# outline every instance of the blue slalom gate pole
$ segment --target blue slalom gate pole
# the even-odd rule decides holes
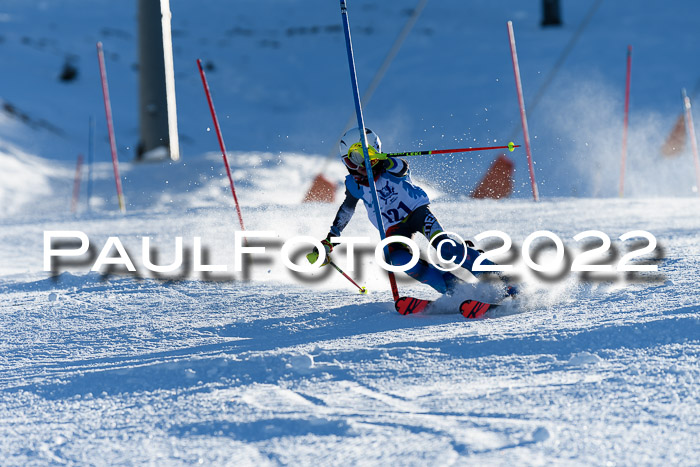
[[[92,115],[89,119],[89,123],[88,160],[88,169],[87,192],[87,207],[88,213],[90,210],[90,202],[92,191],[92,172],[93,168],[94,146],[94,133],[95,121]]]
[[[368,147],[358,85],[351,38],[346,2],[345,0],[340,0],[341,13],[347,51],[351,82],[352,86],[358,125],[361,133],[361,140],[364,156],[366,170],[377,222],[377,226],[382,240],[386,239],[386,233],[383,224],[378,197],[374,180]],[[393,271],[388,271],[389,278],[393,297],[396,302],[399,298],[398,289]],[[392,264],[389,252],[388,246],[384,246],[384,252],[385,260],[388,264]]]

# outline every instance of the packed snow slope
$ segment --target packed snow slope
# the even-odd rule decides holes
[[[509,139],[523,143],[506,29],[508,19],[514,23],[537,176],[543,196],[616,196],[621,155],[626,46],[633,45],[628,175],[627,195],[692,195],[695,184],[689,151],[672,160],[663,159],[658,152],[680,109],[680,89],[685,86],[692,95],[700,73],[695,60],[700,42],[694,20],[700,15],[699,2],[614,1],[586,0],[562,3],[563,27],[541,29],[541,1],[440,0],[428,3],[365,110],[366,124],[379,133],[390,151],[508,144]],[[335,151],[335,144],[353,110],[338,1],[313,0],[243,0],[232,3],[220,0],[171,2],[179,129],[184,160],[216,148],[216,138],[206,129],[212,125],[194,60],[204,60],[228,149],[280,153],[328,154]],[[5,0],[0,7],[0,56],[6,69],[1,86],[0,137],[32,153],[73,162],[79,152],[86,153],[89,116],[97,119],[97,160],[110,160],[95,47],[97,40],[104,42],[119,154],[123,160],[133,160],[139,137],[138,106],[137,2],[98,0],[41,1]],[[370,1],[348,1],[360,89],[367,87],[419,0]],[[416,160],[426,178],[441,191],[463,195],[473,188],[497,154],[485,153]],[[516,197],[530,197],[524,150],[511,154],[516,165]],[[589,21],[538,102],[533,102],[570,42],[590,15]],[[73,81],[58,81],[67,62],[78,72]],[[308,187],[314,170],[303,181],[301,189]]]
[[[169,265],[175,254],[175,237],[183,237],[185,258],[192,258],[193,237],[201,237],[206,263],[233,266],[233,233],[239,229],[217,154],[163,168],[155,178],[147,165],[125,166],[126,189],[135,206],[124,215],[105,209],[68,216],[70,174],[48,199],[37,198],[36,209],[3,219],[0,234],[0,460],[3,465],[60,464],[127,464],[334,465],[567,464],[694,465],[698,457],[700,357],[698,207],[696,199],[601,200],[568,198],[530,201],[437,200],[432,207],[445,226],[470,238],[487,229],[499,229],[512,236],[517,250],[529,233],[546,228],[561,237],[573,257],[584,247],[571,237],[586,230],[597,229],[613,238],[612,265],[631,247],[616,238],[627,231],[644,229],[658,238],[657,250],[643,259],[659,266],[658,273],[585,275],[564,271],[550,278],[522,274],[522,296],[480,321],[469,321],[454,313],[455,301],[443,300],[427,315],[402,317],[394,311],[385,274],[374,265],[371,253],[364,252],[353,276],[371,291],[360,296],[344,278],[328,268],[322,275],[293,276],[280,264],[280,242],[270,241],[245,274],[213,273],[208,278],[186,266],[154,278],[143,265],[141,237],[150,236],[153,262]],[[302,156],[264,165],[270,154],[231,154],[246,223],[250,230],[274,230],[282,240],[301,235],[324,236],[336,206],[289,203],[289,194],[276,188],[281,172],[297,177],[314,164]],[[78,230],[86,232],[94,249],[91,259],[57,265],[55,279],[43,270],[43,235],[45,230]],[[109,236],[118,236],[136,265],[137,274],[118,268],[106,277],[88,269]],[[360,207],[346,233],[378,239]],[[464,297],[493,298],[497,286],[484,283],[460,289]],[[401,278],[401,293],[435,299],[431,290]],[[97,194],[109,206],[116,206],[113,195]],[[109,166],[97,171],[109,184]],[[335,260],[346,263],[341,249]],[[159,185],[158,196],[146,190]],[[510,260],[523,267],[516,253]]]

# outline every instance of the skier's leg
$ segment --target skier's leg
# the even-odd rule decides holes
[[[474,261],[483,253],[473,248],[473,244],[469,242],[465,245],[455,240],[450,239],[446,234],[442,233],[437,235],[433,244],[438,247],[441,241],[447,239],[440,248],[444,258],[455,257],[454,261],[458,262],[467,256],[462,266],[472,274],[477,277],[484,273],[484,271],[473,271]],[[509,278],[501,272],[493,272],[504,282],[507,295],[514,297],[518,292],[517,287],[511,284]],[[481,262],[482,265],[495,265],[496,263],[484,258]]]
[[[466,269],[476,277],[483,273],[482,271],[473,271],[474,262],[482,253],[475,249],[473,243],[467,240],[465,243],[452,239],[447,235],[437,219],[427,205],[419,208],[414,211],[415,217],[419,217],[423,219],[422,233],[431,243],[435,247],[440,249],[441,256],[446,259],[453,258],[456,263],[460,262],[464,257],[464,261],[461,266]],[[517,292],[517,289],[509,283],[508,279],[500,273],[495,273],[505,282],[508,295],[514,296]],[[481,262],[482,265],[493,265],[496,263],[484,258]]]
[[[444,294],[448,292],[448,285],[445,280],[450,278],[444,276],[443,272],[434,267],[424,260],[420,259],[417,264],[405,272],[407,275],[420,282],[430,286],[440,293]],[[406,264],[411,260],[411,254],[408,250],[401,248],[394,248],[390,253],[393,264],[398,266]],[[453,275],[448,273],[451,277]]]
[[[447,271],[440,270],[423,259],[419,259],[417,264],[405,272],[409,276],[420,282],[430,286],[440,293],[445,294],[450,294],[458,284],[462,282],[458,277]],[[430,213],[427,204],[418,208],[409,215],[403,222],[394,225],[388,228],[386,234],[387,237],[398,235],[410,238],[417,232],[421,232],[425,235],[426,216],[430,215],[434,221],[436,226],[441,229],[435,218]],[[403,265],[408,263],[411,259],[411,253],[407,246],[399,243],[392,243],[388,246],[393,265]]]
[[[447,235],[436,217],[430,210],[427,204],[416,209],[412,214],[410,219],[414,224],[420,223],[414,227],[417,231],[421,231],[428,241],[435,247],[439,247],[443,258],[449,259],[453,257],[455,262],[459,262],[463,257],[465,260],[461,266],[476,275],[477,273],[472,272],[473,263],[480,254],[477,250],[473,248],[473,243],[467,241],[467,245],[452,239]],[[495,264],[488,260],[483,260],[482,264],[489,265]]]
[[[470,241],[466,241],[466,245],[456,240],[451,238],[442,231],[433,237],[432,244],[437,248],[439,247],[442,257],[447,259],[454,258],[453,262],[460,262],[464,257],[463,267],[476,276],[480,275],[482,271],[473,271],[473,266],[476,258],[482,254],[475,249]],[[487,265],[493,265],[496,264],[487,259],[483,259],[480,264]]]

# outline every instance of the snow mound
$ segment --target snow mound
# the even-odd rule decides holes
[[[533,442],[543,442],[549,439],[550,438],[550,434],[548,430],[544,427],[538,427],[532,434],[532,438]]]
[[[0,140],[0,218],[5,217],[21,212],[27,206],[33,203],[37,203],[39,199],[48,197],[53,191],[51,179],[57,175],[67,176],[67,172],[63,169],[51,166],[42,159],[26,152],[9,143]],[[69,206],[70,200],[66,199],[66,206]]]
[[[568,360],[567,364],[570,366],[580,366],[597,365],[603,361],[600,357],[595,354],[583,351],[575,354]]]
[[[301,373],[305,373],[311,371],[314,366],[314,361],[313,356],[306,354],[300,355],[294,355],[289,358],[288,363],[288,367],[292,369]]]

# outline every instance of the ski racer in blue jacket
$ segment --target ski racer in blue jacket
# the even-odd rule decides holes
[[[416,233],[420,233],[435,246],[440,245],[441,240],[449,238],[441,225],[429,207],[430,200],[425,191],[411,181],[408,163],[403,159],[389,157],[385,159],[371,157],[381,151],[381,139],[371,130],[365,127],[372,170],[380,206],[380,210],[387,237],[398,235],[410,238]],[[330,260],[330,252],[334,249],[330,239],[334,237],[339,237],[353,215],[359,199],[364,202],[370,221],[378,229],[360,138],[361,134],[359,128],[354,128],[345,133],[340,142],[340,156],[349,173],[345,179],[345,198],[338,210],[327,237],[321,242],[326,251],[326,265]],[[430,286],[440,293],[450,293],[461,280],[449,272],[441,271],[421,258],[416,265],[406,271],[407,275]],[[475,274],[471,269],[479,253],[471,242],[467,242],[467,246],[457,240],[442,243],[441,251],[443,257],[466,258],[462,267]],[[411,253],[407,246],[396,242],[388,245],[392,264],[398,265],[407,264],[411,258]],[[513,296],[516,290],[510,285],[507,292]],[[495,264],[485,259],[481,264],[490,265]]]

